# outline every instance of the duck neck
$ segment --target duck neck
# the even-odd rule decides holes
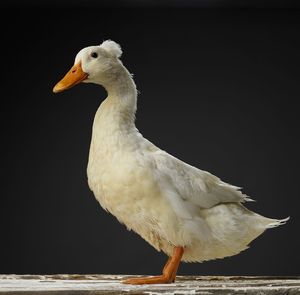
[[[114,74],[112,78],[107,81],[103,85],[108,93],[108,97],[106,99],[102,104],[101,108],[101,114],[105,113],[106,117],[109,116],[113,121],[111,123],[128,128],[130,126],[134,127],[135,118],[135,114],[137,106],[137,93],[136,86],[130,74],[124,66],[120,65],[120,66]]]

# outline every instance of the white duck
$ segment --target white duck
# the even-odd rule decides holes
[[[221,181],[218,177],[189,165],[160,149],[143,137],[135,127],[135,116],[137,100],[137,90],[132,77],[119,59],[122,53],[120,46],[113,41],[105,41],[99,46],[86,47],[77,54],[74,65],[62,80],[52,90],[58,92],[65,90],[82,81],[95,83],[103,86],[108,93],[108,97],[101,104],[95,116],[87,172],[89,185],[95,196],[103,208],[115,216],[120,222],[125,224],[129,230],[133,230],[159,251],[161,250],[168,255],[169,259],[160,276],[128,279],[124,283],[132,284],[149,284],[174,282],[180,261],[191,262],[198,262],[235,255],[247,248],[249,243],[269,228],[283,224],[289,219],[277,220],[264,217],[248,210],[241,203],[251,200],[241,193],[239,188]]]

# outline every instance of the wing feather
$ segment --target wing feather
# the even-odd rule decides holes
[[[220,203],[241,202],[250,201],[251,199],[241,192],[239,187],[231,185],[222,181],[217,177],[206,171],[201,170],[186,163],[161,150],[160,150],[153,153],[154,160],[156,167],[156,176],[160,178],[160,183],[168,183],[168,188],[174,190],[173,192],[179,195],[183,200],[187,200],[202,208],[210,208]]]

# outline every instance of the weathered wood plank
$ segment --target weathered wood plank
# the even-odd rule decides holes
[[[52,295],[68,295],[72,294],[93,295],[103,294],[107,295],[120,294],[145,294],[149,295],[164,294],[172,295],[183,294],[198,294],[217,295],[232,294],[287,295],[300,295],[300,277],[244,277],[200,276],[179,276],[176,283],[167,285],[150,285],[134,286],[121,284],[121,281],[131,276],[124,275],[0,275],[0,295],[14,295],[12,294],[23,295],[33,294]]]

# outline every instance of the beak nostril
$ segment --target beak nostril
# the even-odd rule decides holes
[[[72,73],[75,73],[76,71],[76,69],[74,69],[73,68]]]

